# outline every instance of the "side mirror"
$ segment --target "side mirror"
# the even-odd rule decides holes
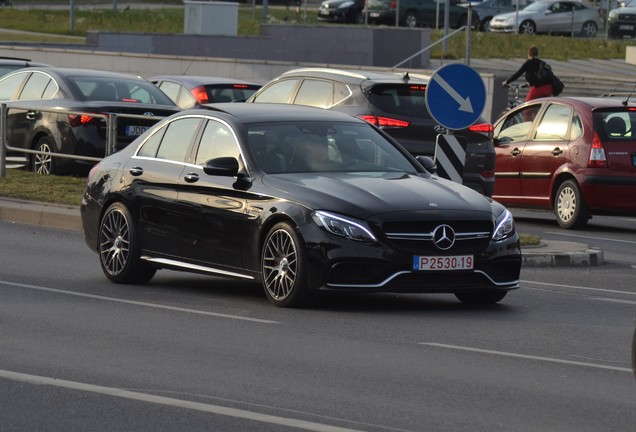
[[[207,161],[203,168],[204,172],[209,175],[215,175],[232,177],[237,176],[239,168],[239,164],[237,159],[233,157],[219,157]]]
[[[435,174],[437,170],[436,164],[435,163],[433,159],[427,156],[421,155],[417,156],[416,155],[416,160],[420,163],[425,170],[431,174]]]

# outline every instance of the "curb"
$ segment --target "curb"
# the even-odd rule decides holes
[[[26,201],[7,198],[0,198],[0,221],[69,230],[83,232],[79,207],[75,206]],[[599,249],[591,248],[587,245],[579,243],[549,240],[537,246],[522,247],[522,266],[529,267],[583,267],[596,266],[604,264],[603,252]]]

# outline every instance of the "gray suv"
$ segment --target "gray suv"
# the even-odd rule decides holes
[[[250,103],[280,103],[305,105],[340,111],[363,119],[382,129],[415,156],[423,155],[432,157],[435,153],[437,136],[449,132],[432,118],[427,109],[425,99],[428,77],[410,74],[324,68],[303,68],[288,71],[266,84],[245,102]],[[494,185],[495,153],[492,138],[492,124],[478,121],[470,127],[453,133],[466,138],[467,144],[463,178],[463,184],[487,196],[492,196]]]

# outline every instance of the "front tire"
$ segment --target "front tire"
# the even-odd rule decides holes
[[[127,207],[120,203],[114,203],[105,212],[100,223],[98,252],[102,269],[107,278],[113,282],[125,284],[139,284],[147,282],[155,275],[156,269],[148,265],[141,260],[141,246],[137,229],[132,216]]]
[[[534,35],[536,32],[536,27],[534,23],[534,22],[527,20],[522,22],[519,28],[519,33],[521,34]]]
[[[579,229],[585,226],[590,217],[588,210],[583,198],[580,188],[576,182],[572,180],[567,180],[560,185],[555,196],[554,211],[558,222],[561,227],[567,229]]]
[[[495,304],[502,300],[507,295],[507,291],[499,291],[483,290],[483,291],[463,293],[455,293],[456,298],[463,303],[473,305],[490,305]]]
[[[32,154],[30,160],[30,171],[39,174],[45,175],[56,174],[56,165],[54,159],[51,155],[54,151],[54,147],[51,141],[48,137],[42,137],[37,142],[33,149],[42,153],[40,154]]]
[[[293,227],[288,223],[282,222],[275,225],[269,232],[264,242],[261,254],[261,264],[262,284],[268,299],[271,303],[279,307],[298,307],[305,306],[310,298],[307,273],[307,261],[303,243]]]

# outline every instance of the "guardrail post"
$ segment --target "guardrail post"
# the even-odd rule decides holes
[[[107,139],[106,152],[105,157],[115,152],[116,147],[117,135],[117,120],[116,115],[112,113],[108,113],[107,122]]]
[[[7,117],[7,106],[5,102],[0,105],[0,178],[6,177],[6,157],[7,149],[6,151],[7,137],[6,131]]]

